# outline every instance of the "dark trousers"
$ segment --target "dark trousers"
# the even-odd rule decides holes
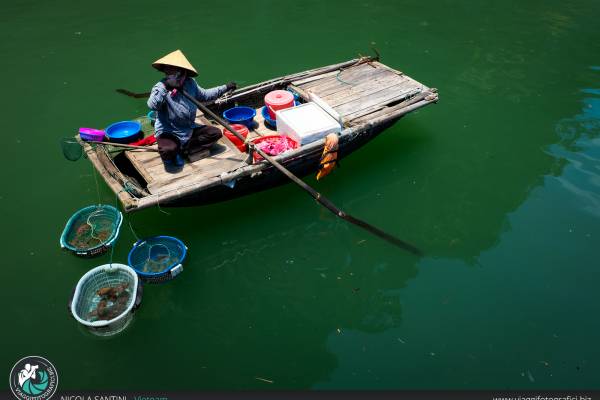
[[[163,160],[173,160],[177,154],[187,155],[196,153],[209,148],[222,137],[221,130],[213,126],[204,125],[204,126],[193,129],[192,135],[188,142],[183,147],[176,135],[166,132],[160,135],[157,139],[159,154]]]

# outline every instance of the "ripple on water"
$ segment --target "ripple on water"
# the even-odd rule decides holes
[[[582,105],[582,112],[574,117],[561,120],[556,124],[556,132],[560,138],[560,142],[550,147],[549,152],[554,156],[568,162],[561,175],[555,178],[560,184],[574,196],[580,204],[582,209],[600,218],[600,89],[589,88],[580,91],[592,97],[583,98]]]

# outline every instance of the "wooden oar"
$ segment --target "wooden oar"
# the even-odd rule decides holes
[[[117,92],[134,98],[147,98],[151,94],[150,92],[142,93],[135,93],[131,91],[124,89],[118,88],[120,89],[116,89]]]
[[[250,152],[255,151],[287,177],[307,192],[318,202],[334,214],[339,217],[395,245],[416,255],[422,256],[422,252],[418,248],[387,233],[378,228],[371,225],[342,211],[338,208],[329,200],[312,188],[274,159],[252,143],[248,141],[247,145]],[[246,141],[230,124],[197,100],[184,90],[181,90],[183,94],[207,115],[209,115],[242,141]]]
[[[158,148],[154,147],[137,146],[124,144],[110,142],[92,141],[84,141],[84,143],[91,143],[109,146],[119,147],[138,150],[149,151],[158,152]]]

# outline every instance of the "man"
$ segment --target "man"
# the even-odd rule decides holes
[[[198,152],[210,147],[223,135],[217,127],[195,124],[197,106],[182,94],[184,90],[199,101],[203,102],[215,99],[228,91],[233,90],[237,87],[234,82],[208,89],[201,88],[193,78],[199,74],[179,49],[154,62],[152,66],[165,74],[164,78],[154,85],[147,103],[149,108],[156,111],[155,133],[157,140],[159,153],[166,167],[182,168],[184,164],[183,155]]]

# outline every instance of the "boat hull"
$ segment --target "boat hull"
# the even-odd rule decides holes
[[[183,197],[166,202],[161,202],[161,207],[188,207],[211,204],[229,200],[273,188],[291,182],[287,177],[273,167],[269,167],[261,172],[258,176],[246,176],[237,180],[232,188],[224,185],[213,186],[202,191],[189,194]],[[398,121],[399,118],[364,130],[351,139],[341,138],[339,145],[338,158],[342,159],[361,147]],[[306,155],[300,158],[289,160],[282,164],[296,176],[304,177],[316,173],[320,164],[322,149]]]

